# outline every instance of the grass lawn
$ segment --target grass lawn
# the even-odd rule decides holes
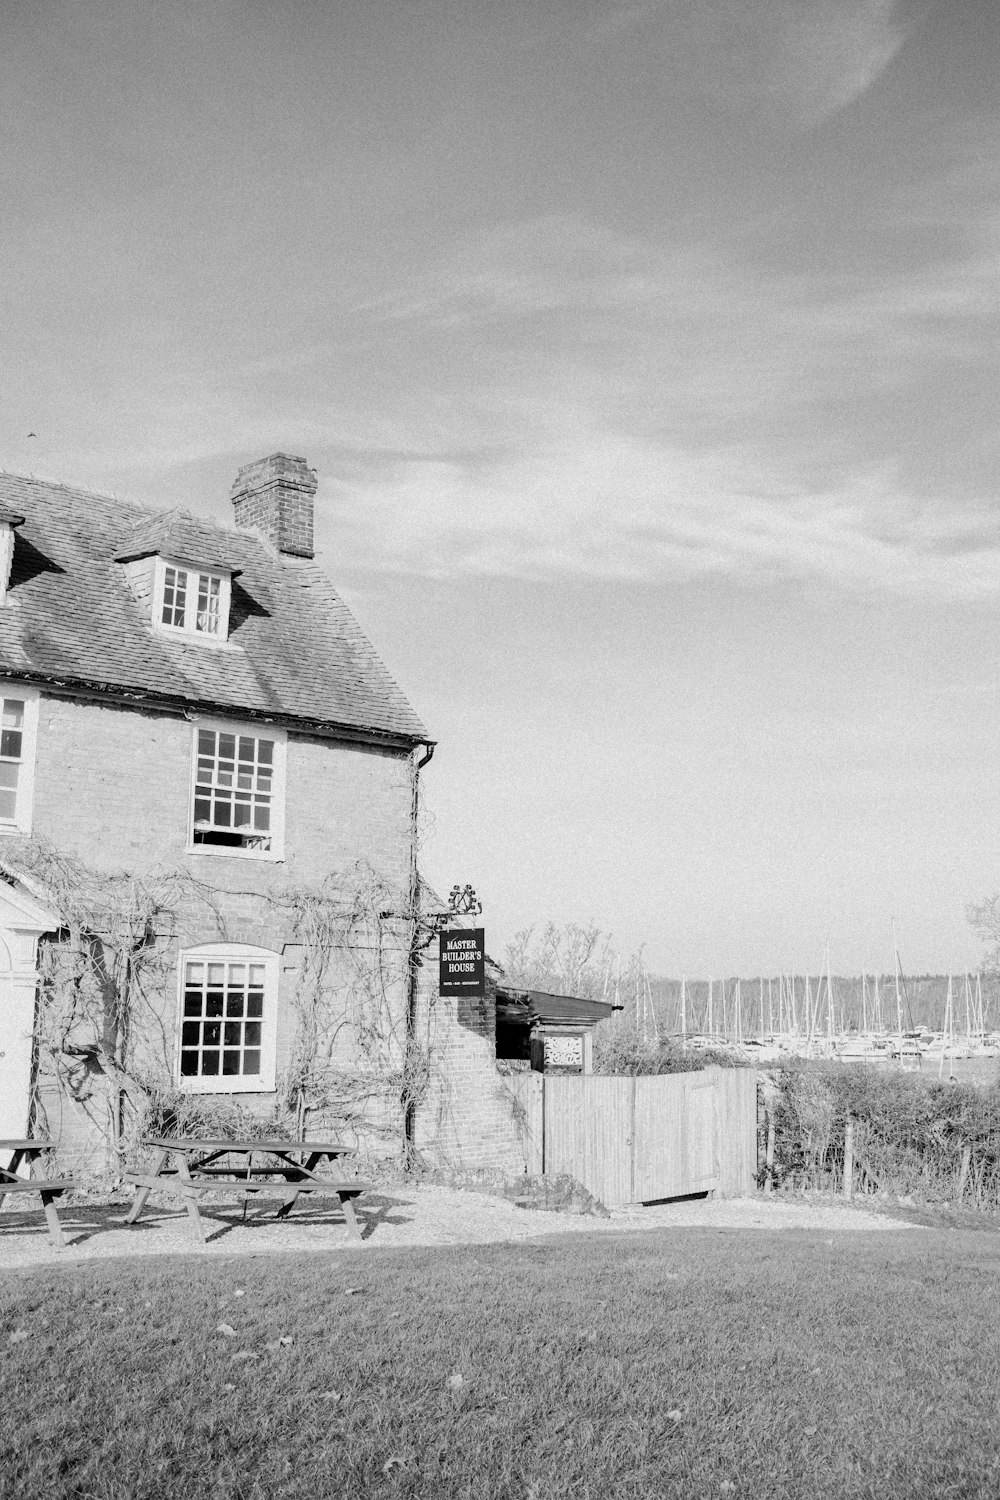
[[[1000,1237],[949,1230],[844,1235],[682,1230],[504,1246],[299,1256],[122,1260],[7,1275],[0,1291],[0,1496],[196,1500],[202,1497],[459,1496],[547,1500],[551,1497],[964,1497],[1000,1495]]]

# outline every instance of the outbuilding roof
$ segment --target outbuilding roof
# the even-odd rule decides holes
[[[266,719],[333,734],[340,730],[365,738],[408,745],[429,741],[426,731],[325,573],[311,560],[278,553],[252,531],[227,528],[182,512],[155,513],[134,503],[38,479],[0,473],[0,513],[26,518],[16,532],[9,590],[0,608],[0,676],[60,685],[65,689]],[[213,645],[152,630],[151,619],[131,591],[121,559],[162,551],[183,555],[205,548],[190,560],[234,574],[228,645]]]
[[[578,997],[532,990],[522,990],[504,985],[497,988],[496,998],[498,1014],[509,1024],[579,1027],[593,1025],[612,1016],[619,1007],[609,1003]]]

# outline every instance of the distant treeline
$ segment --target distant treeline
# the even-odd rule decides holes
[[[684,1030],[748,1037],[789,1029],[793,1017],[800,1033],[811,1029],[824,1034],[828,1029],[828,977],[802,974],[711,981],[699,980],[684,981]],[[897,1028],[897,998],[892,973],[875,976],[832,976],[833,1032],[874,1029],[878,1018],[889,1032]],[[1000,975],[951,975],[955,1033],[975,1030],[981,1013],[985,1031],[1000,1029]],[[949,979],[946,974],[906,977],[899,985],[904,1029],[943,1028]],[[651,1010],[660,1031],[669,1036],[682,1030],[682,981],[650,978],[645,1004],[648,1025]],[[642,1021],[644,1005],[640,987],[635,994],[619,993],[619,1000]]]

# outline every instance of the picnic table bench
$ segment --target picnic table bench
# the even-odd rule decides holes
[[[35,1193],[40,1195],[50,1238],[55,1248],[64,1248],[66,1243],[55,1206],[56,1200],[77,1186],[71,1179],[32,1178],[30,1174],[32,1164],[54,1150],[54,1143],[46,1139],[0,1138],[0,1152],[10,1151],[12,1155],[6,1168],[0,1168],[0,1207],[9,1194]],[[23,1163],[28,1167],[28,1176],[20,1175],[17,1170]]]
[[[150,1172],[126,1174],[138,1191],[125,1223],[136,1223],[151,1192],[166,1193],[183,1201],[197,1237],[206,1239],[198,1199],[205,1192],[224,1193],[244,1202],[262,1196],[281,1199],[276,1218],[287,1218],[300,1196],[336,1196],[343,1211],[350,1239],[362,1239],[353,1200],[373,1186],[369,1183],[347,1178],[335,1180],[317,1175],[317,1168],[326,1162],[353,1155],[353,1149],[337,1143],[307,1141],[150,1138],[142,1144],[158,1152]],[[222,1159],[234,1157],[245,1158],[245,1166]]]

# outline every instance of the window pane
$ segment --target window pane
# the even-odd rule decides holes
[[[161,617],[164,624],[177,628],[183,628],[185,623],[187,575],[185,571],[166,566],[164,572],[163,604]]]
[[[3,729],[0,733],[0,754],[16,759],[20,759],[22,752],[22,732],[15,730]]]
[[[0,788],[16,789],[18,781],[19,765],[9,762],[0,761]]]
[[[12,791],[0,790],[0,819],[11,821],[15,819],[16,815],[16,794]]]
[[[23,728],[24,708],[24,701],[15,699],[4,699],[3,703],[2,718],[2,727],[18,729]]]
[[[220,624],[220,581],[218,577],[203,574],[198,576],[198,597],[195,624],[196,631],[218,635]]]
[[[216,960],[186,960],[184,966],[185,984],[181,1038],[182,1076],[235,1077],[244,1074],[260,1076],[263,1051],[264,978],[268,968],[264,964],[223,958]]]
[[[271,809],[273,742],[235,733],[199,731],[199,753],[196,776],[196,797],[193,836],[196,842],[265,850],[270,847]]]

